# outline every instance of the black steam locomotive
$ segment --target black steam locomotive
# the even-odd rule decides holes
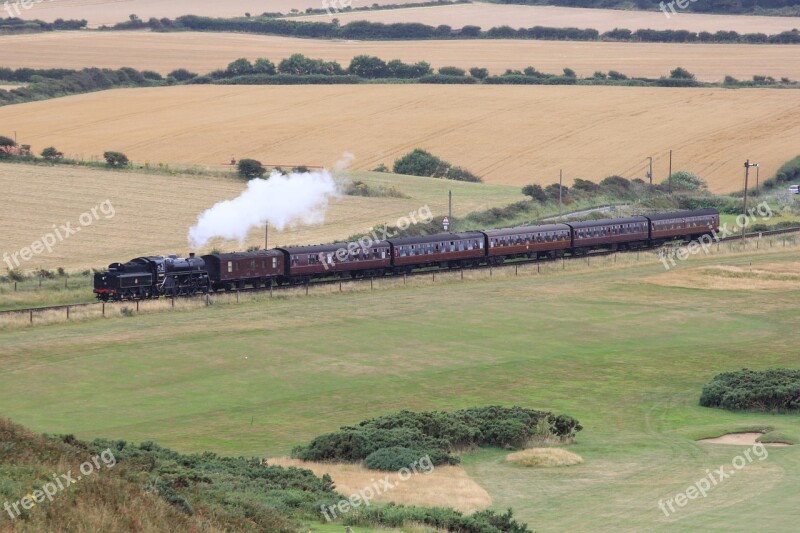
[[[208,292],[210,284],[204,261],[192,254],[187,258],[180,258],[174,255],[164,257],[156,256],[136,258],[126,263],[114,263],[110,265],[108,271],[96,273],[94,279],[94,291],[98,298],[104,301],[113,300],[149,299],[164,296],[188,296]]]

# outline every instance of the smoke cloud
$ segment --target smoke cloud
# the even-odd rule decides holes
[[[280,231],[290,225],[298,223],[310,224],[323,223],[329,197],[336,194],[336,185],[332,176],[327,170],[305,173],[292,173],[285,176],[274,170],[268,179],[253,179],[248,182],[246,190],[237,198],[219,202],[198,216],[197,223],[189,229],[188,239],[191,246],[198,249],[204,246],[213,238],[218,237],[228,240],[238,240],[241,245],[250,230],[268,222],[271,226]]]

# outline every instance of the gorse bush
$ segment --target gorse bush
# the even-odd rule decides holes
[[[501,514],[491,510],[481,511],[468,516],[452,509],[442,508],[424,508],[390,504],[382,507],[370,506],[360,508],[347,514],[344,521],[345,525],[367,527],[373,524],[379,523],[385,527],[394,528],[400,528],[408,524],[421,524],[442,530],[464,533],[531,533],[525,524],[517,522],[514,518],[511,509]]]
[[[700,405],[707,407],[718,407],[731,410],[742,410],[775,412],[800,411],[800,371],[782,368],[762,371],[756,371],[745,369],[739,371],[722,373],[716,376],[707,384],[703,388],[700,399]]]
[[[398,174],[401,174],[449,179],[460,181],[475,182],[481,182],[482,179],[463,168],[454,166],[438,157],[423,149],[418,148],[407,154],[397,159],[393,166],[393,171]],[[472,79],[474,82],[474,78],[462,78],[465,79]]]
[[[339,431],[322,435],[314,439],[307,446],[299,446],[293,450],[293,456],[302,460],[360,462],[372,456],[371,465],[388,465],[395,453],[399,463],[403,463],[413,455],[417,459],[428,454],[433,464],[455,464],[459,459],[452,454],[458,450],[481,446],[503,447],[507,446],[522,447],[535,438],[547,438],[570,439],[583,428],[577,420],[565,415],[556,416],[550,413],[517,407],[509,408],[493,406],[448,412],[420,412],[404,411],[365,421],[354,427],[344,427]],[[377,455],[371,456],[381,450],[389,450]]]

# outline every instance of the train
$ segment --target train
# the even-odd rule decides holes
[[[426,268],[450,269],[494,265],[521,258],[542,259],[584,255],[597,250],[633,250],[657,247],[669,241],[690,241],[719,230],[720,216],[716,209],[702,209],[576,222],[522,226],[510,228],[438,234],[414,237],[388,238],[384,240],[286,247],[248,252],[220,253],[198,257],[193,253],[184,259],[175,255],[139,257],[125,263],[112,263],[105,272],[96,272],[94,279],[94,294],[102,301],[142,300],[163,297],[189,296],[211,292],[241,290],[249,287],[256,289],[287,284],[305,284],[319,279],[373,277],[403,274]]]

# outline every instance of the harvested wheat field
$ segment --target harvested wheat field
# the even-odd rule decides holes
[[[287,458],[275,458],[269,460],[269,465],[275,465],[308,469],[320,477],[326,473],[330,474],[339,493],[348,496],[356,494],[365,489],[376,486],[380,489],[384,487],[379,481],[386,475],[393,488],[377,495],[373,501],[377,503],[393,503],[431,507],[450,507],[465,513],[470,513],[487,508],[493,504],[490,495],[467,474],[462,466],[439,466],[429,473],[415,473],[406,481],[399,480],[397,473],[388,473],[371,470],[355,464],[337,464],[308,462]]]
[[[706,31],[713,32],[724,30],[745,33],[763,32],[768,34],[800,28],[800,17],[785,17],[697,14],[682,12],[667,18],[662,11],[635,11],[544,6],[532,6],[474,3],[474,4],[428,7],[414,7],[396,10],[376,11],[369,13],[341,13],[337,15],[343,25],[358,19],[386,23],[403,22],[417,22],[435,26],[445,24],[458,28],[468,25],[476,25],[485,29],[506,25],[517,28],[537,26],[593,28],[603,32],[618,28],[624,28],[632,30],[642,29]],[[326,20],[324,15],[311,15],[292,20],[322,21]]]
[[[669,149],[674,149],[674,168],[692,171],[706,179],[714,191],[730,191],[742,188],[742,163],[747,156],[761,163],[761,178],[772,176],[779,166],[797,155],[800,138],[800,92],[773,90],[677,89],[604,87],[367,85],[361,86],[199,86],[114,90],[0,108],[0,121],[5,131],[17,131],[20,143],[31,144],[36,151],[51,145],[68,154],[98,157],[106,150],[120,150],[136,161],[221,164],[232,157],[253,157],[271,165],[333,165],[345,151],[355,154],[354,170],[371,169],[382,163],[390,165],[396,158],[420,146],[497,184],[553,183],[563,167],[567,185],[576,177],[597,180],[615,174],[630,178],[644,177],[648,155],[655,156],[655,181],[667,178]]]
[[[796,79],[800,70],[800,45],[718,45],[500,40],[460,40],[393,42],[333,41],[224,33],[82,32],[54,32],[3,37],[7,52],[3,66],[41,68],[130,67],[155,70],[165,74],[177,68],[185,68],[202,74],[222,68],[235,59],[266,57],[277,63],[295,53],[339,62],[346,67],[352,58],[360,54],[375,55],[385,60],[398,59],[408,62],[428,61],[434,68],[451,65],[467,69],[476,66],[485,67],[495,74],[532,65],[545,72],[559,73],[566,67],[573,68],[579,76],[589,77],[597,70],[616,70],[631,76],[660,77],[680,65],[704,81],[719,82],[728,74],[740,79],[750,79],[755,74]]]
[[[58,18],[69,19],[86,19],[91,27],[109,25],[128,20],[130,14],[135,14],[145,20],[152,17],[161,18],[166,17],[173,18],[189,14],[218,17],[241,17],[250,11],[254,16],[266,12],[275,12],[288,13],[293,9],[304,11],[308,8],[320,9],[324,7],[321,0],[140,0],[40,0],[29,9],[21,9],[18,17],[26,19],[36,19],[52,21]],[[352,6],[380,4],[412,4],[426,0],[369,0],[369,3],[352,0]],[[329,5],[334,5],[332,0]]]
[[[143,255],[178,253],[184,255],[189,248],[187,234],[199,214],[219,201],[237,197],[246,187],[239,179],[177,175],[151,175],[140,173],[112,172],[96,169],[1,164],[0,169],[0,190],[4,191],[6,208],[0,212],[0,253],[14,253],[52,232],[54,226],[70,223],[72,228],[79,227],[80,216],[108,199],[114,211],[98,209],[92,223],[53,247],[52,252],[45,251],[22,265],[24,270],[65,268],[72,271],[107,265],[111,262]],[[279,233],[273,227],[270,232],[270,247],[291,244],[315,244],[367,233],[372,226],[383,223],[396,224],[397,219],[427,204],[438,217],[447,211],[447,191],[452,188],[454,197],[454,213],[462,215],[475,210],[504,205],[522,198],[517,188],[446,182],[430,178],[398,177],[390,174],[364,175],[351,176],[375,184],[395,185],[409,198],[391,198],[339,197],[330,201],[324,224],[291,228]],[[263,244],[263,226],[252,231],[242,247],[235,241],[210,243],[204,253],[216,245],[218,249],[230,251]],[[0,271],[5,272],[6,264],[0,262]]]

